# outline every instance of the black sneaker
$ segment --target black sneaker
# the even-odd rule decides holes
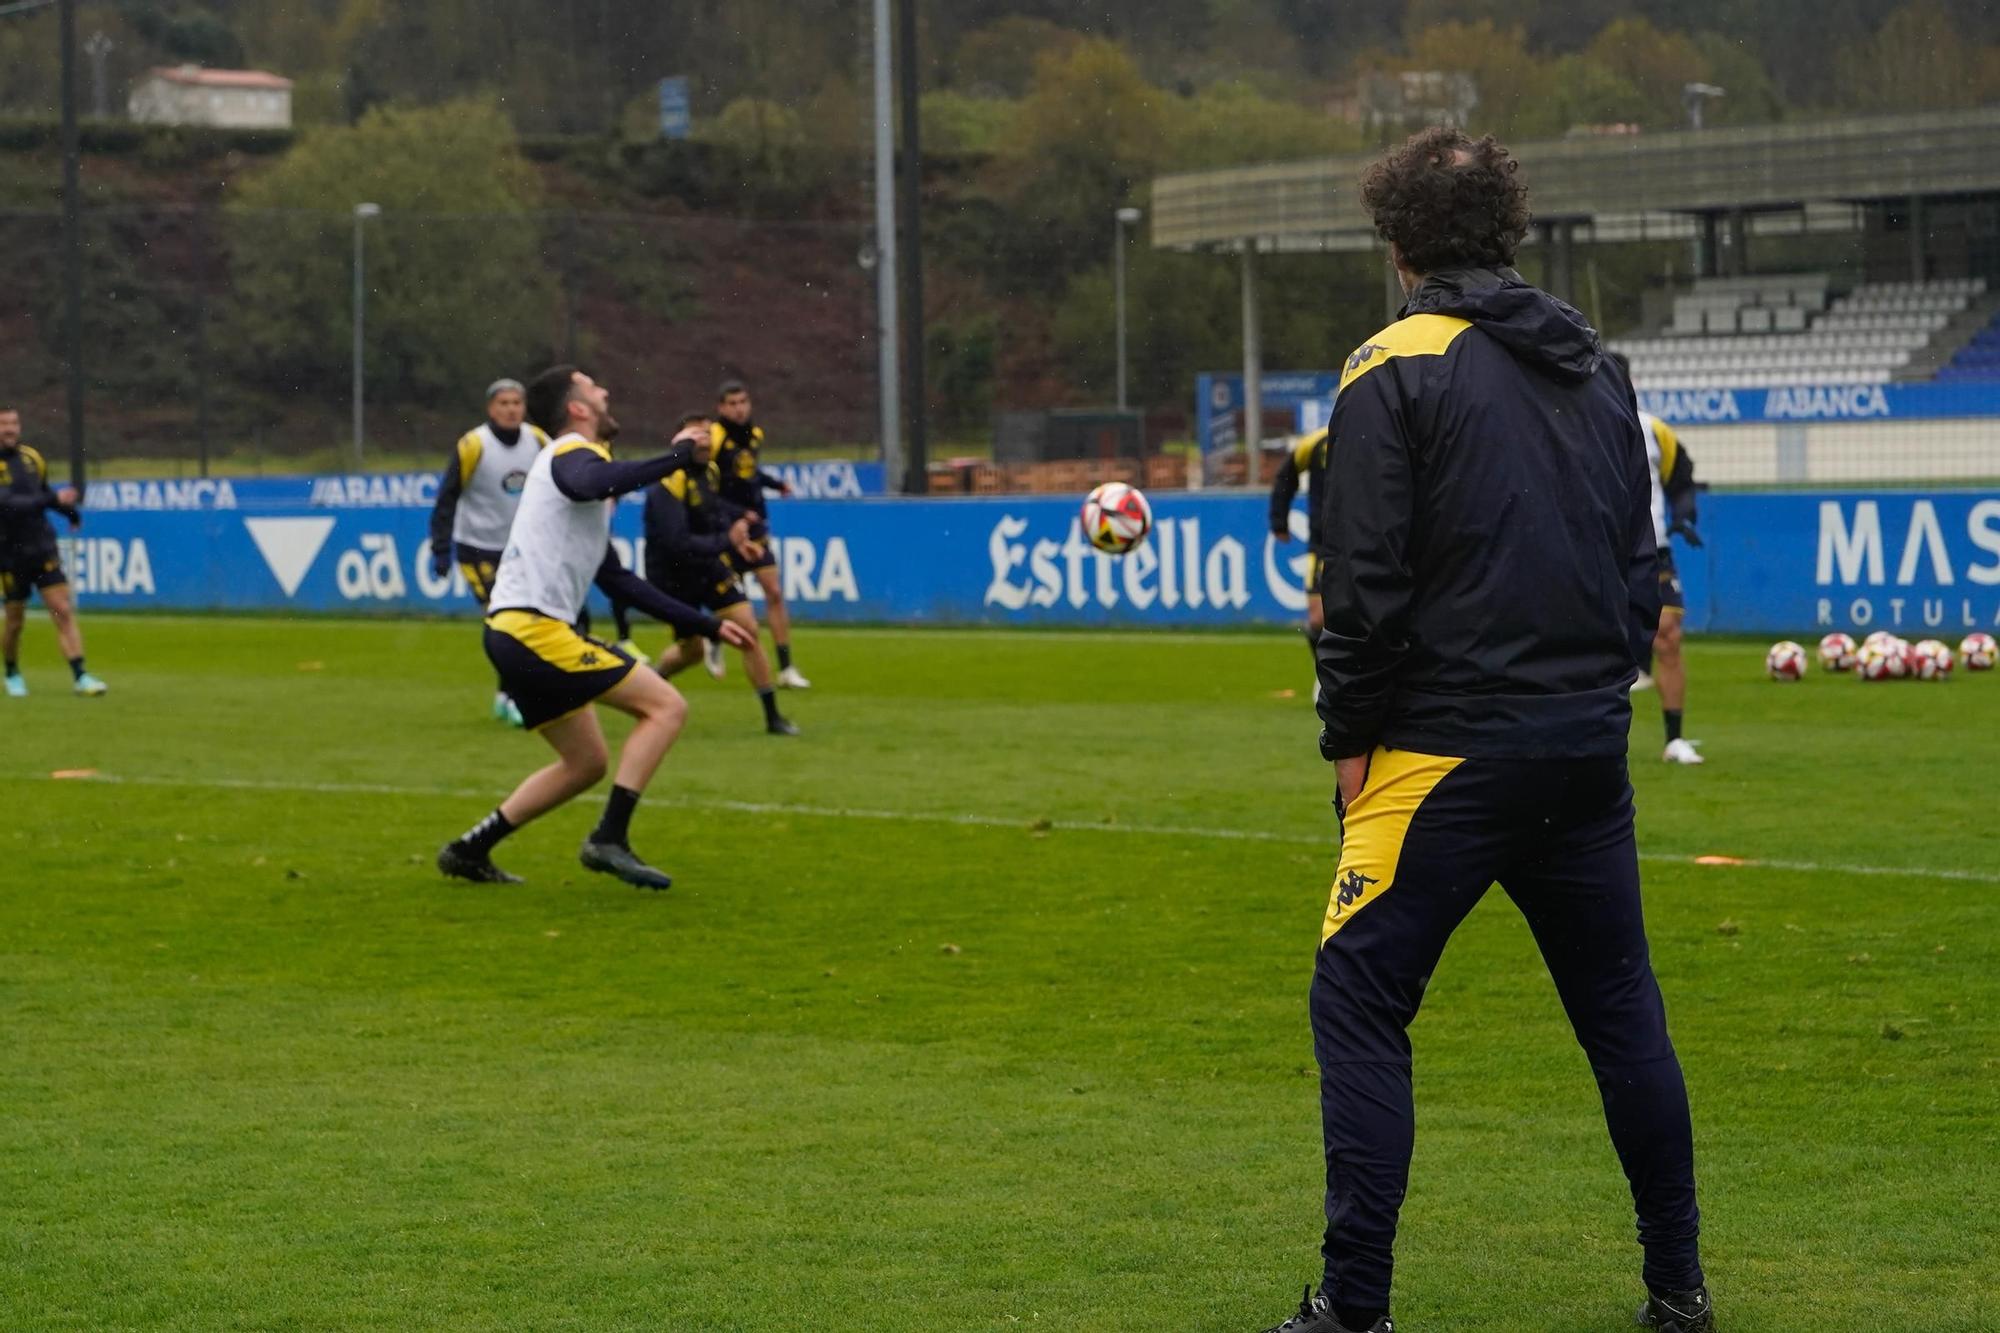
[[[1385,1315],[1366,1330],[1348,1330],[1338,1319],[1323,1296],[1314,1293],[1308,1286],[1304,1292],[1299,1310],[1293,1317],[1264,1331],[1264,1333],[1393,1333],[1394,1327],[1392,1317]]]
[[[767,723],[766,732],[772,735],[796,737],[802,734],[800,728],[794,723],[781,716],[772,719]]]
[[[1649,1293],[1648,1301],[1637,1311],[1636,1321],[1640,1326],[1658,1330],[1662,1333],[1714,1333],[1715,1325],[1710,1297],[1704,1286],[1685,1292]]]
[[[672,886],[671,877],[645,863],[628,846],[587,841],[581,845],[579,858],[582,865],[593,871],[609,874],[635,887],[662,891]]]
[[[519,884],[524,882],[520,877],[510,874],[494,864],[488,855],[474,853],[464,849],[455,842],[446,845],[439,851],[436,861],[437,868],[446,876],[479,883],[498,884]]]

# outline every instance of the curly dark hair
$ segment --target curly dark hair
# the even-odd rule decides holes
[[[1457,129],[1439,126],[1423,130],[1368,168],[1361,181],[1361,196],[1379,234],[1396,247],[1406,268],[1421,275],[1449,268],[1511,266],[1531,220],[1526,185],[1518,178],[1518,164],[1491,134],[1475,141]]]

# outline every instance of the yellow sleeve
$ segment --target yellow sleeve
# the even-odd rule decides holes
[[[1294,469],[1301,473],[1307,472],[1312,465],[1314,456],[1324,444],[1328,435],[1328,429],[1323,428],[1301,438],[1292,451],[1292,458]]]
[[[1659,474],[1663,483],[1672,476],[1679,456],[1679,447],[1677,437],[1671,426],[1663,420],[1654,417],[1652,425],[1659,448],[1660,461],[1659,466]]]
[[[483,452],[483,446],[477,430],[468,432],[460,438],[457,444],[457,452],[461,487],[467,484],[476,470]]]

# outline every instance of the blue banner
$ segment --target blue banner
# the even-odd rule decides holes
[[[1305,513],[1295,508],[1288,544],[1270,537],[1260,494],[1163,494],[1154,497],[1156,528],[1146,544],[1123,558],[1104,557],[1082,539],[1075,500],[1042,497],[774,502],[777,549],[785,596],[806,620],[927,624],[1202,626],[1298,623],[1306,600]],[[1920,492],[1721,493],[1704,502],[1702,549],[1676,545],[1693,629],[1807,635],[1831,629],[2000,629],[2000,489]],[[473,615],[475,608],[456,570],[441,579],[431,573],[424,506],[373,504],[372,488],[354,505],[226,506],[94,508],[66,553],[72,580],[89,604],[108,607]],[[628,566],[644,563],[640,510],[628,502],[615,517],[614,537]]]
[[[1237,447],[1240,438],[1237,417],[1245,408],[1245,391],[1241,373],[1202,373],[1197,376],[1194,422],[1196,439],[1203,454]],[[1268,371],[1261,378],[1262,403],[1266,410],[1299,410],[1316,403],[1330,404],[1340,383],[1338,371]]]
[[[691,107],[689,82],[686,77],[675,76],[661,79],[658,88],[660,124],[662,137],[673,140],[683,140],[689,137],[691,126]]]
[[[1641,407],[1672,424],[1695,425],[1891,420],[1930,418],[2000,417],[2000,383],[1910,383],[1886,384],[1814,384],[1751,389],[1723,389],[1703,387],[1649,389],[1639,392]]]
[[[1832,630],[1963,631],[2000,629],[2000,489],[1922,492],[1723,493],[1705,498],[1701,528],[1707,544],[1700,551],[1676,550],[1687,587],[1690,626],[1710,630],[1816,635]]]
[[[88,513],[235,510],[254,512],[288,512],[302,507],[319,510],[432,508],[440,476],[435,471],[385,474],[307,475],[92,481],[85,502]],[[883,468],[879,462],[815,461],[778,463],[767,468],[791,485],[794,499],[852,499],[884,494]]]

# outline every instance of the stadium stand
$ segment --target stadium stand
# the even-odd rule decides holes
[[[1655,335],[1615,340],[1612,345],[1631,357],[1635,382],[1642,388],[1693,384],[1730,389],[1818,383],[1885,383],[1902,378],[1937,337],[1946,336],[1987,293],[1984,278],[1868,283],[1832,298],[1825,273],[1701,279],[1690,292],[1675,297],[1671,323]],[[2000,332],[1992,345],[2000,352]]]
[[[1962,347],[1951,360],[1939,369],[1936,378],[1940,381],[2000,381],[2000,313],[1996,315]]]

